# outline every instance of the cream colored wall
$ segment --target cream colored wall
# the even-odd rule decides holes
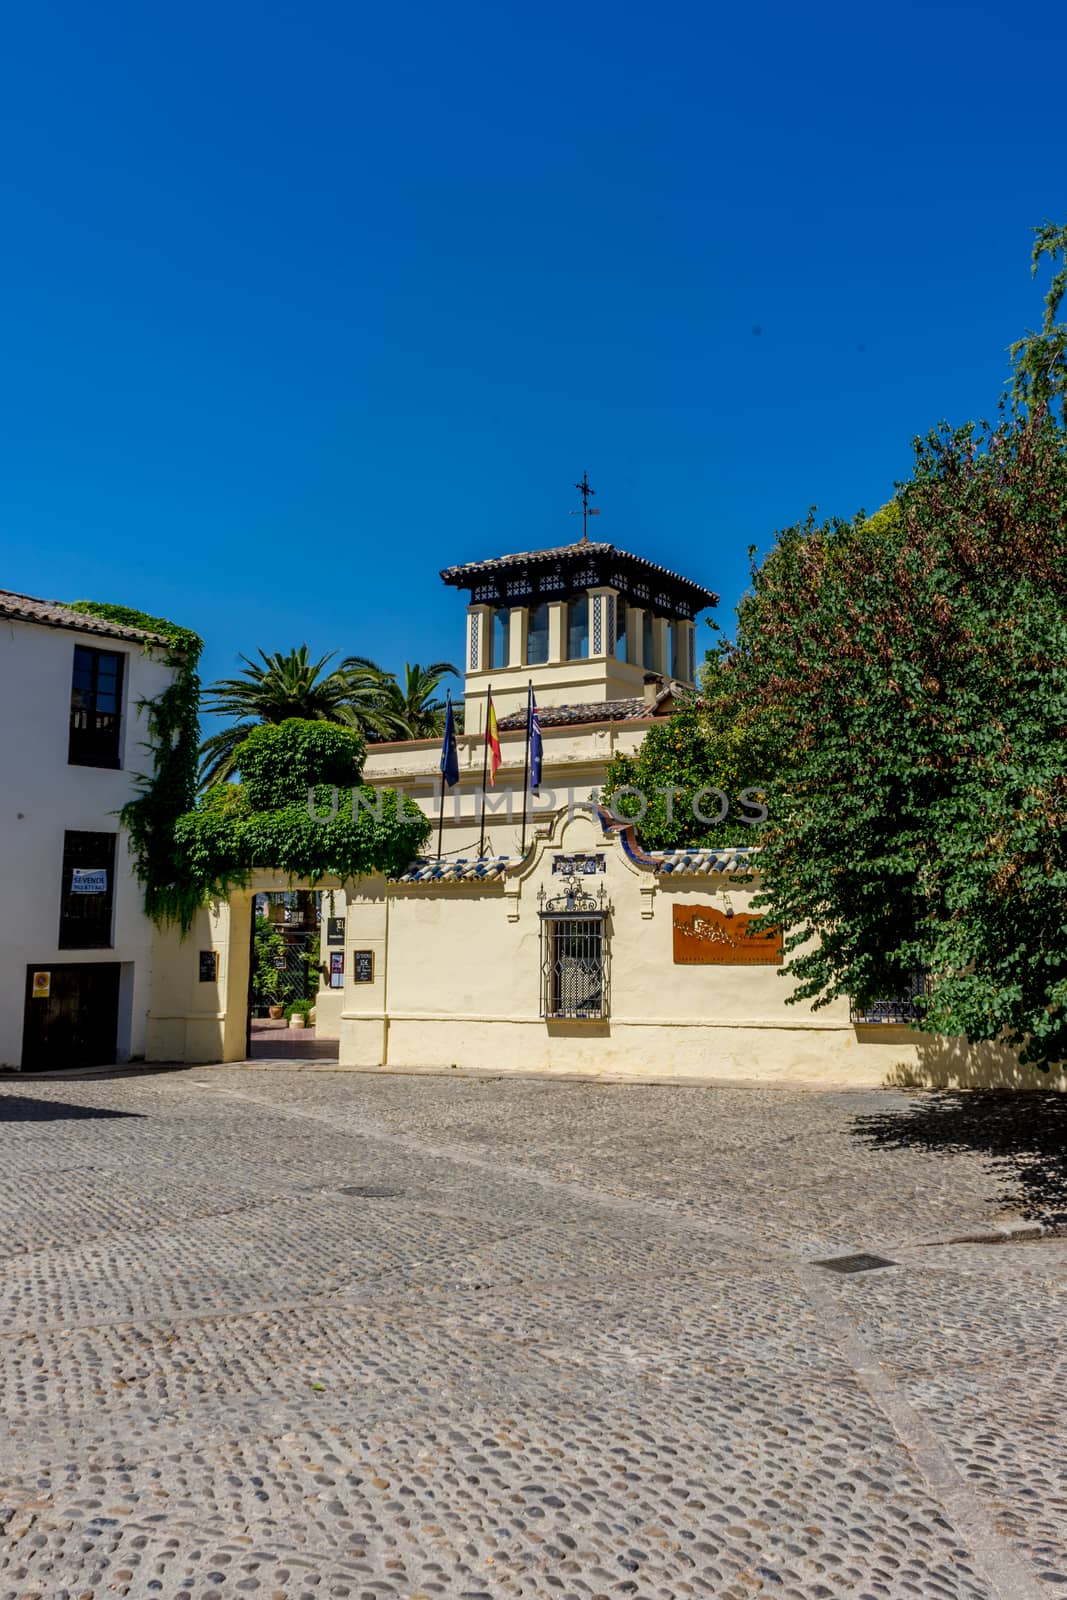
[[[246,1056],[247,1002],[249,979],[252,891],[235,891],[228,901],[215,901],[199,913],[184,940],[176,928],[157,931],[146,1036],[146,1060],[200,1063],[243,1060]],[[216,982],[201,982],[199,976],[199,954],[212,949],[218,956]]]
[[[807,1004],[787,1005],[792,986],[771,967],[674,965],[672,909],[677,905],[748,906],[752,893],[721,878],[661,879],[628,861],[615,834],[605,838],[592,816],[581,814],[559,823],[551,840],[540,840],[530,862],[503,882],[436,886],[367,884],[348,897],[345,1008],[341,1018],[340,1059],[343,1064],[400,1067],[470,1067],[506,1071],[564,1072],[701,1079],[747,1079],[875,1086],[888,1082],[1034,1084],[1007,1051],[967,1051],[953,1041],[932,1041],[905,1029],[855,1029],[843,1000],[815,1013]],[[540,1017],[540,930],[537,891],[558,892],[561,880],[550,873],[553,854],[583,849],[605,854],[607,873],[582,880],[596,889],[603,881],[610,899],[610,1016],[602,1021],[547,1022]],[[369,986],[351,984],[351,950],[375,949],[375,982]]]
[[[646,668],[619,661],[611,656],[466,672],[464,695],[466,732],[484,734],[486,696],[490,685],[498,719],[526,707],[529,681],[533,682],[538,706],[546,707],[589,703],[642,696]]]
[[[648,720],[543,729],[543,783],[540,797],[529,796],[527,844],[535,828],[549,825],[559,805],[588,802],[590,791],[602,787],[609,761],[617,754],[635,754],[651,725]],[[400,788],[432,821],[434,833],[424,853],[435,855],[441,799],[439,740],[375,745],[368,748],[363,781],[375,788]],[[446,857],[477,853],[481,831],[483,738],[462,734],[458,740],[460,783],[446,794],[442,854]],[[525,748],[524,732],[505,732],[501,736],[503,762],[486,802],[486,851],[491,854],[518,855],[520,846]]]

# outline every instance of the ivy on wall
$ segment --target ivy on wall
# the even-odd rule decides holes
[[[200,682],[197,669],[203,643],[195,633],[129,607],[78,600],[70,609],[159,635],[165,644],[146,643],[146,652],[161,655],[175,676],[159,696],[139,702],[147,722],[151,770],[138,778],[138,792],[119,814],[128,834],[147,915],[158,924],[177,923],[184,934],[205,902],[249,884],[253,870],[274,871],[314,884],[328,875],[346,881],[372,873],[399,874],[430,835],[430,822],[420,810],[404,806],[395,792],[381,794],[360,785],[366,744],[355,728],[297,719],[254,728],[238,748],[234,762],[243,781],[216,784],[197,802]],[[352,790],[360,790],[368,805],[353,805]],[[315,793],[314,815],[308,803],[309,789]]]
[[[215,784],[195,807],[176,820],[174,844],[188,883],[203,900],[249,884],[253,871],[278,871],[313,885],[328,875],[346,881],[372,873],[396,874],[402,872],[429,836],[430,822],[420,810],[404,806],[395,791],[382,794],[360,784],[365,747],[361,733],[345,726],[293,718],[276,725],[258,726],[237,748],[235,759],[242,782]],[[367,805],[355,806],[352,791],[361,792]]]
[[[173,671],[173,679],[158,696],[138,702],[147,722],[146,748],[151,755],[151,770],[137,778],[138,793],[122,808],[121,820],[128,833],[136,873],[143,886],[146,914],[158,923],[177,921],[185,931],[204,898],[200,887],[189,881],[175,846],[175,826],[179,817],[193,805],[196,791],[197,761],[200,738],[199,717],[200,681],[197,668],[204,643],[194,631],[127,606],[85,600],[72,602],[70,609],[124,626],[141,629],[161,636],[167,642],[160,646],[145,642],[146,653],[159,655]]]

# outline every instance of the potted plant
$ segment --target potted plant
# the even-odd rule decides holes
[[[285,1015],[290,1027],[296,1029],[301,1029],[308,1026],[309,1015],[314,1007],[314,1002],[308,999],[292,1000],[285,1008]]]
[[[268,1016],[273,1020],[280,1020],[284,1014],[284,1005],[279,995],[279,988],[283,972],[275,963],[285,955],[285,947],[283,938],[267,917],[257,915],[255,921],[254,946],[253,995],[257,1008],[265,1004]]]

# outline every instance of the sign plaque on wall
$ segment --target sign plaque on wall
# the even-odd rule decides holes
[[[71,893],[80,894],[101,894],[107,892],[107,868],[91,869],[74,867],[72,871]]]
[[[328,917],[327,922],[327,946],[344,945],[345,933],[345,919],[341,917]]]
[[[352,961],[352,982],[357,983],[369,983],[373,981],[374,973],[374,952],[370,950],[354,950]]]
[[[584,852],[566,855],[557,855],[552,858],[552,873],[569,876],[578,875],[592,875],[605,872],[605,857],[604,853],[586,854]]]
[[[199,955],[199,982],[213,982],[217,980],[218,974],[218,955],[216,951],[210,950],[200,950]]]
[[[743,913],[728,916],[724,911],[708,906],[674,907],[673,912],[673,958],[675,964],[763,964],[779,966],[783,959],[781,931],[759,933],[749,931],[750,925],[759,921],[757,917]]]
[[[330,953],[329,968],[329,979],[331,988],[344,988],[344,951],[335,951]]]

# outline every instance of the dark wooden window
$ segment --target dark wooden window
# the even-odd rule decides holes
[[[75,645],[71,696],[68,764],[118,769],[121,764],[121,720],[124,668],[124,654]]]
[[[94,949],[111,947],[116,835],[112,833],[67,831],[64,836],[60,921],[58,944],[60,949]]]

